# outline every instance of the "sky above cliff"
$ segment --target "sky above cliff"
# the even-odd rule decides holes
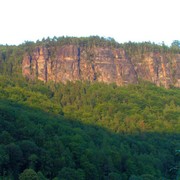
[[[113,37],[116,41],[121,42],[134,41],[138,42],[145,41],[149,41],[159,43],[163,41],[167,44],[169,44],[174,40],[180,40],[179,9],[180,0],[0,0],[0,15],[1,19],[0,34],[0,44],[19,44],[25,41],[33,41],[40,40],[44,37],[63,36],[84,36],[97,35],[107,37]]]

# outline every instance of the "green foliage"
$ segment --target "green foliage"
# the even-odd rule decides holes
[[[79,169],[75,170],[77,169],[67,168],[66,167],[62,169],[59,173],[58,178],[64,180],[84,180],[85,178],[83,170]]]
[[[175,179],[178,175],[178,168],[180,160],[177,152],[180,148],[180,107],[180,93],[179,89],[166,89],[157,87],[149,83],[143,82],[138,85],[131,85],[124,87],[119,87],[113,84],[109,85],[98,83],[93,84],[77,82],[76,83],[58,84],[29,81],[19,77],[0,76],[0,172],[0,176],[4,179],[32,178],[43,179],[119,179],[127,180],[130,179],[159,179],[163,177],[169,179]]]
[[[32,169],[26,169],[23,171],[24,172],[20,174],[19,179],[20,180],[39,180],[37,173]]]
[[[106,38],[95,36],[89,37],[57,37],[44,39],[36,42],[26,42],[18,46],[0,46],[0,140],[0,179],[12,179],[16,180],[31,179],[99,179],[130,180],[134,179],[138,180],[151,179],[178,179],[180,170],[179,168],[180,160],[179,152],[180,146],[180,90],[175,88],[167,90],[163,88],[159,88],[147,82],[142,82],[138,85],[131,85],[124,87],[119,87],[114,84],[107,85],[100,83],[89,84],[89,82],[81,82],[62,84],[55,84],[51,82],[45,83],[38,81],[25,80],[22,76],[21,69],[24,53],[31,54],[36,46],[43,46],[52,49],[51,56],[55,56],[53,50],[60,46],[69,45],[74,45],[82,48],[86,48],[90,60],[94,57],[87,49],[98,47],[120,48],[125,50],[126,55],[139,61],[146,53],[168,53],[172,56],[180,53],[179,40],[174,41],[169,48],[163,43],[159,45],[149,42],[138,43],[130,42],[122,44],[117,43],[113,38]]]
[[[66,86],[61,84],[57,85],[54,94],[53,100],[61,105],[64,113],[66,117],[70,118],[79,119],[84,123],[88,123],[102,126],[112,130],[115,132],[138,133],[145,132],[179,132],[180,128],[180,91],[176,89],[165,90],[164,88],[158,88],[152,84],[146,83],[138,85],[131,85],[124,87],[118,87],[113,85],[109,85],[101,84],[97,83],[89,85],[89,83],[83,83],[70,83]]]
[[[18,84],[13,83],[13,81],[10,81],[9,77],[4,78],[3,76],[0,76],[0,81],[2,81],[2,84],[0,84],[0,96],[1,98],[5,98],[25,105],[28,105],[35,108],[40,109],[57,114],[62,114],[62,110],[59,104],[53,104],[51,100],[50,100],[48,96],[49,96],[48,92],[42,88],[39,90],[37,89],[42,85],[41,83],[38,88],[38,86],[37,84],[33,86],[33,87],[30,91],[28,86],[32,86],[29,84],[21,84],[21,79],[16,83]],[[25,86],[27,87],[22,87]]]
[[[178,40],[174,40],[171,45],[171,50],[172,48],[175,52],[179,52],[180,50],[180,41]]]

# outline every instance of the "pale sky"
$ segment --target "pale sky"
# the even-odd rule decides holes
[[[149,41],[159,43],[163,41],[167,44],[171,44],[172,40],[180,40],[180,17],[179,12],[180,6],[180,0],[0,0],[0,44],[20,44],[26,41],[33,41],[40,40],[44,37],[63,36],[85,36],[96,35],[106,37],[111,37],[120,42],[137,41],[135,42]]]

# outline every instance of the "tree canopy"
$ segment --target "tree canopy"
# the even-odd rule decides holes
[[[47,179],[121,179],[125,180],[134,179],[158,179],[163,177],[167,179],[173,179],[178,176],[179,158],[177,151],[180,149],[180,122],[180,112],[179,108],[180,102],[180,93],[179,89],[173,89],[167,90],[145,82],[138,85],[131,85],[124,87],[119,87],[113,84],[109,85],[98,83],[91,84],[78,82],[65,84],[44,83],[39,81],[31,81],[15,77],[6,78],[8,77],[0,76],[0,119],[1,123],[0,128],[1,132],[0,137],[0,176],[3,178],[18,179],[18,177],[25,178],[31,176],[34,178]]]
[[[30,179],[45,180],[49,179],[53,180],[62,179],[72,180],[76,179],[81,180],[98,179],[105,180],[109,179],[128,180],[163,179],[170,180],[179,178],[180,156],[179,157],[180,145],[180,89],[175,88],[165,89],[143,81],[136,85],[129,85],[122,87],[112,84],[81,82],[68,82],[65,84],[49,82],[45,83],[37,80],[26,79],[22,77],[21,66],[24,53],[31,53],[36,46],[53,47],[61,46],[72,44],[78,47],[91,48],[99,46],[100,47],[121,48],[125,49],[127,56],[133,57],[142,55],[149,52],[161,52],[173,54],[180,53],[179,40],[174,41],[170,47],[167,46],[163,43],[159,45],[149,42],[138,43],[130,42],[122,44],[118,43],[112,38],[105,38],[96,36],[79,38],[73,37],[57,37],[44,39],[36,42],[25,42],[18,46],[0,45],[0,160],[0,179],[8,179],[21,180]]]

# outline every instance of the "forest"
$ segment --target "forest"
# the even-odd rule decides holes
[[[33,47],[38,45],[53,46],[66,43],[75,43],[82,46],[125,46],[130,56],[138,50],[142,53],[144,51],[161,51],[175,53],[180,53],[178,41],[173,42],[171,48],[164,45],[157,45],[149,42],[143,43],[131,43],[119,44],[112,38],[106,39],[98,37],[82,38],[66,38],[62,37],[58,38],[54,37],[53,39],[46,39],[36,42],[27,42],[18,46],[12,46],[4,45],[0,46],[0,155],[0,179],[25,180],[89,180],[93,179],[102,180],[175,180],[180,178],[180,89],[173,87],[166,89],[162,87],[158,87],[151,83],[140,80],[138,84],[119,87],[115,84],[111,84],[83,82],[67,82],[66,84],[50,82],[45,83],[37,80],[32,80],[22,77],[21,72],[21,65],[24,51],[31,51]]]

